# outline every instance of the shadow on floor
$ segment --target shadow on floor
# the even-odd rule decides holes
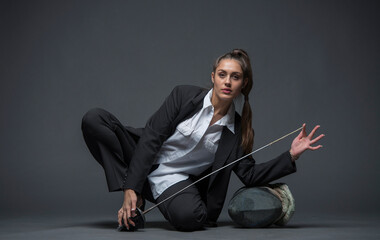
[[[320,224],[316,223],[295,224],[291,224],[284,226],[277,226],[275,225],[265,228],[270,229],[296,229],[319,228],[333,228],[360,227],[360,225],[349,223],[338,223],[321,223]],[[117,229],[118,225],[117,221],[99,221],[95,222],[83,223],[75,225],[71,225],[70,227],[85,227],[103,229]],[[172,231],[176,231],[168,222],[162,221],[151,221],[147,222],[145,228],[155,228]],[[233,222],[229,221],[222,221],[218,223],[218,227],[229,227],[239,229],[245,229],[241,227]],[[259,229],[265,229],[264,227]]]
[[[96,222],[82,223],[75,225],[71,225],[71,227],[85,227],[103,229],[114,229],[116,230],[118,226],[118,223],[115,221],[98,221]],[[147,222],[145,227],[148,228],[156,228],[168,230],[175,230],[168,222],[160,221],[149,221],[151,222]]]

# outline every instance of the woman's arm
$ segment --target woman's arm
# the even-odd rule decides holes
[[[260,164],[256,164],[254,158],[247,158],[239,162],[237,166],[235,166],[234,171],[241,181],[247,186],[258,186],[263,185],[280,178],[290,174],[296,172],[297,169],[295,163],[292,161],[291,156],[288,150],[277,157],[269,161]]]
[[[120,226],[123,220],[128,229],[130,224],[135,225],[129,218],[134,216],[135,214],[137,199],[136,193],[141,193],[142,191],[145,180],[151,168],[156,155],[163,143],[168,138],[171,128],[171,124],[180,111],[181,99],[179,96],[179,88],[175,87],[158,110],[153,114],[147,122],[146,125],[137,145],[124,179],[123,185],[124,193],[124,199],[122,207],[118,213],[118,221]]]
[[[129,168],[124,179],[123,190],[124,188],[124,200],[122,208],[119,211],[119,225],[122,218],[128,227],[128,223],[127,218],[133,216],[136,208],[137,197],[135,193],[141,193],[146,179],[154,162],[156,155],[159,151],[164,141],[174,132],[176,125],[175,123],[179,121],[182,115],[187,112],[183,110],[193,110],[194,106],[191,101],[205,90],[194,86],[186,86],[184,85],[175,87],[158,110],[154,113],[148,121],[140,137],[133,156],[130,163]],[[129,220],[130,225],[134,223]]]
[[[243,183],[248,186],[256,186],[266,184],[270,182],[290,174],[296,172],[295,160],[299,158],[302,153],[309,149],[312,150],[317,150],[323,146],[319,145],[314,147],[310,145],[317,143],[324,135],[322,134],[317,137],[313,139],[315,133],[319,126],[314,127],[314,128],[308,136],[305,129],[306,125],[303,123],[303,128],[297,137],[293,141],[290,150],[285,152],[276,158],[267,162],[259,164],[256,164],[254,158],[247,158],[243,160],[236,166],[235,165],[234,171]],[[238,156],[244,155],[242,150],[240,147]]]
[[[131,160],[129,168],[124,181],[123,189],[132,189],[140,193],[146,178],[151,168],[156,155],[163,143],[169,136],[171,128],[171,124],[179,112],[180,106],[180,98],[177,96],[179,93],[177,86],[166,99],[159,109],[150,118],[147,123],[136,147],[135,152]]]

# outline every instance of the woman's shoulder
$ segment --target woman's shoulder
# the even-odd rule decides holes
[[[201,87],[193,85],[178,85],[173,88],[173,91],[190,92],[199,92],[208,91],[208,89],[206,88]]]
[[[206,95],[209,90],[210,89],[199,87],[200,86],[188,85],[178,85],[174,87],[171,93],[172,96],[176,98],[188,99],[197,98],[198,96],[201,97],[204,95]]]

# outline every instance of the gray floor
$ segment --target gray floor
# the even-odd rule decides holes
[[[93,240],[102,239],[153,239],[158,240],[163,239],[167,240],[172,239],[287,239],[292,240],[301,239],[305,240],[310,239],[380,239],[380,217],[377,215],[353,215],[343,214],[339,215],[323,214],[298,214],[296,213],[287,226],[279,228],[275,227],[258,229],[245,229],[237,227],[234,223],[227,219],[219,223],[219,227],[197,232],[187,233],[174,231],[172,227],[161,219],[150,219],[145,229],[133,233],[125,232],[117,232],[115,229],[117,224],[111,216],[48,216],[16,216],[4,218],[4,216],[0,218],[0,239],[26,239],[30,240],[53,239],[89,239]]]

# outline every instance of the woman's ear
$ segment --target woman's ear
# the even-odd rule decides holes
[[[211,74],[211,78],[213,85],[214,83],[214,72],[212,72]]]

